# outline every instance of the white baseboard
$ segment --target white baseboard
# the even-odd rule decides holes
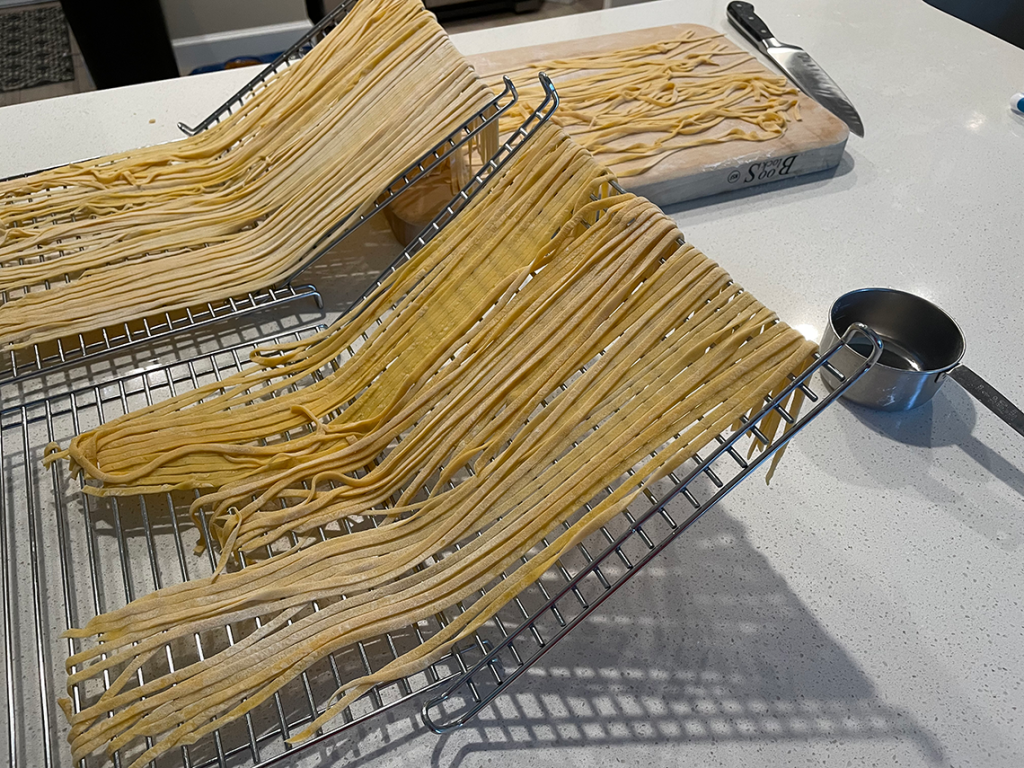
[[[221,63],[233,58],[249,55],[254,56],[280,52],[288,48],[313,26],[309,20],[248,28],[171,40],[179,70],[183,74],[187,74],[197,67]]]

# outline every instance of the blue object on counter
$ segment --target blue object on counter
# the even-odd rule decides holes
[[[201,66],[194,69],[188,74],[192,75],[201,74],[211,72],[269,63],[275,60],[281,53],[273,53],[256,56],[243,56],[234,58],[219,64]]]
[[[1024,93],[1016,93],[1011,99],[1011,109],[1020,114],[1024,115]]]

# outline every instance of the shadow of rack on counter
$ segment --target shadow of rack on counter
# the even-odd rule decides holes
[[[420,717],[431,730],[442,735],[467,724],[582,621],[666,547],[792,439],[880,359],[883,344],[872,330],[858,324],[852,326],[836,346],[817,357],[817,361],[776,396],[765,396],[763,409],[752,418],[740,417],[741,427],[730,434],[717,435],[706,458],[697,453],[689,464],[669,474],[665,493],[657,495],[647,488],[640,512],[624,511],[618,520],[591,536],[549,571],[550,579],[538,581],[539,599],[528,602],[517,598],[491,621],[491,636],[458,658],[464,666],[437,695],[425,702]],[[839,376],[840,386],[822,398],[810,388],[811,377],[821,369],[834,376],[837,371],[830,361],[835,354],[854,341],[866,342],[872,353],[848,376]],[[771,441],[758,426],[774,412],[780,416],[786,427],[784,433]],[[810,401],[809,411],[795,417],[782,406],[797,389]],[[669,511],[668,505],[681,496],[681,519]],[[739,450],[754,445],[761,452],[745,459]]]
[[[294,283],[299,274],[420,181],[428,176],[485,130],[496,123],[519,99],[512,80],[504,77],[504,88],[496,97],[394,178],[367,211],[353,221],[350,216],[335,224],[313,247],[301,266],[287,279],[278,285],[241,296],[124,322],[112,327],[0,353],[0,386],[60,369],[151,341],[257,311],[309,297],[322,309],[323,300],[315,285]],[[179,122],[179,129],[191,136],[210,127],[231,114],[246,100],[265,86],[271,76],[301,58],[339,22],[354,5],[356,0],[347,0],[210,115],[193,128]],[[493,158],[480,158],[480,167],[469,183],[444,209],[445,221],[467,204],[500,164],[557,105],[557,94],[543,75],[547,95],[543,102],[506,141]],[[421,246],[440,229],[435,221],[416,242]],[[0,291],[0,304],[11,300],[7,293]]]
[[[423,709],[424,722],[439,733],[465,724],[609,596],[830,405],[878,360],[882,344],[868,328],[852,327],[837,347],[821,354],[813,365],[735,430],[718,436],[709,449],[640,495],[629,508],[579,544],[470,637],[421,672],[373,688],[315,736],[293,746],[286,739],[324,712],[344,680],[371,673],[433,636],[465,609],[460,605],[321,660],[257,708],[196,743],[164,756],[159,764],[191,768],[264,767],[290,758],[391,708],[434,694]],[[71,766],[65,739],[69,728],[55,701],[67,681],[63,660],[80,649],[77,641],[60,637],[65,630],[159,588],[210,575],[219,553],[212,546],[202,558],[188,554],[200,535],[187,512],[195,492],[102,498],[86,495],[59,463],[45,470],[40,461],[49,442],[65,444],[81,430],[174,395],[221,380],[243,368],[252,347],[304,338],[323,326],[220,350],[187,361],[167,363],[77,390],[0,410],[0,587],[3,593],[4,675],[0,704],[8,719],[0,743],[13,765]],[[167,664],[178,669],[190,658],[241,642],[252,629],[228,623],[212,635],[165,646]],[[854,339],[870,341],[872,354],[846,377],[835,370],[829,360]],[[377,526],[383,517],[368,516],[319,530],[318,537],[326,539]],[[831,394],[820,396],[812,390],[811,377],[824,368],[842,382]],[[784,433],[770,440],[760,426],[775,413],[786,423]],[[799,389],[809,402],[801,416],[786,411],[787,398]],[[82,685],[71,689],[72,707],[80,708],[98,694]],[[352,352],[347,351],[309,378],[309,384],[335,371]],[[764,449],[752,459],[742,455],[755,442]],[[446,209],[421,237],[451,217]],[[198,521],[207,541],[212,540],[202,516]],[[401,258],[378,279],[378,283],[403,262]],[[609,184],[599,199],[612,193]],[[99,765],[90,758],[82,766]]]

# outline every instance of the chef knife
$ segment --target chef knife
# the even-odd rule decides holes
[[[735,1],[727,5],[727,15],[731,23],[763,53],[769,57],[806,93],[846,123],[849,128],[860,137],[864,137],[864,128],[860,117],[848,98],[836,84],[802,48],[777,41],[764,22],[756,13],[751,3]]]

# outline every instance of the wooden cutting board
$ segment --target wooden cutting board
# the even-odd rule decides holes
[[[839,164],[849,132],[844,123],[801,92],[798,105],[802,120],[790,123],[783,136],[765,141],[737,141],[693,147],[672,154],[643,174],[621,178],[621,183],[628,190],[646,197],[662,207],[722,192],[755,186],[831,168]],[[701,37],[719,35],[715,30],[701,25],[679,24],[488,53],[471,56],[469,60],[483,78],[504,74],[534,63],[619,50],[674,38],[689,30]],[[742,69],[779,75],[778,70],[770,70],[755,59]],[[721,41],[733,50],[740,50],[723,36]]]

